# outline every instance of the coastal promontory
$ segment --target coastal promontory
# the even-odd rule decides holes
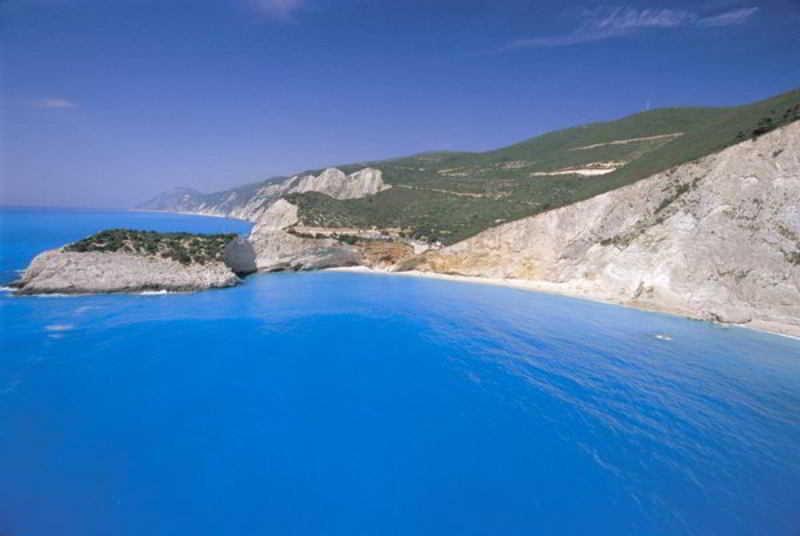
[[[359,163],[273,178],[221,192],[202,194],[186,188],[162,195],[139,207],[143,210],[185,212],[242,219],[254,224],[248,236],[166,234],[119,230],[107,231],[36,257],[18,284],[18,293],[129,292],[147,290],[198,290],[235,285],[241,275],[256,272],[299,271],[358,266],[382,271],[474,278],[788,334],[800,335],[800,155],[800,90],[730,109],[665,109],[552,133],[486,153],[425,153],[400,159]]]
[[[35,257],[15,286],[17,294],[68,294],[158,291],[193,291],[234,286],[240,282],[239,276],[225,263],[225,247],[235,239],[235,234],[200,235],[185,233],[164,233],[118,229],[101,232],[69,245],[42,253]]]

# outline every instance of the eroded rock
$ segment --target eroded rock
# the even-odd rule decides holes
[[[338,266],[347,266],[359,264],[361,258],[357,249],[330,238],[318,239],[295,235],[291,231],[291,227],[298,223],[297,206],[281,198],[269,207],[257,221],[247,240],[255,252],[255,264],[258,271],[301,270],[321,269]]]
[[[365,168],[357,172],[347,175],[335,168],[327,168],[318,176],[308,175],[296,178],[289,191],[291,193],[317,192],[325,194],[338,199],[354,199],[373,195],[390,187],[384,184],[381,171],[373,168]]]
[[[217,261],[200,264],[185,265],[171,259],[120,252],[65,252],[63,248],[44,252],[35,258],[15,285],[19,294],[69,294],[156,291],[193,291],[234,286],[240,282],[235,273],[222,262]]]
[[[800,123],[794,123],[758,138],[582,202],[489,229],[469,239],[407,263],[405,268],[472,276],[537,281],[546,290],[681,314],[693,317],[740,324],[788,326],[788,331],[800,333]]]

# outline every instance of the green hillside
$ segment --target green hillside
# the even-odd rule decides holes
[[[340,167],[348,173],[367,165],[381,169],[392,188],[371,197],[341,201],[316,193],[292,194],[289,199],[300,206],[300,217],[306,223],[325,226],[392,227],[406,229],[412,236],[451,244],[491,226],[569,204],[631,183],[674,166],[715,152],[733,144],[755,137],[800,118],[800,89],[764,101],[732,108],[680,108],[649,111],[615,121],[591,124],[542,135],[508,147],[483,153],[448,152],[428,153],[388,161],[366,162]],[[585,173],[606,170],[607,174],[588,176],[579,174],[580,169]]]

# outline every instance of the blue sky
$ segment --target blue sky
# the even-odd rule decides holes
[[[796,0],[597,3],[524,1],[191,0],[8,0],[0,3],[2,50],[1,202],[5,204],[128,207],[175,185],[210,191],[308,168],[443,149],[481,150],[497,147],[554,129],[627,115],[650,107],[736,104],[756,100],[800,86],[800,4]]]

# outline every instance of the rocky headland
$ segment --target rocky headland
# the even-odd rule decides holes
[[[538,289],[692,317],[800,335],[800,123],[796,123],[624,187],[566,207],[491,228],[467,240],[422,255],[402,264],[398,269],[531,282]]]
[[[123,253],[79,253],[60,250],[52,250],[41,254],[35,258],[15,286],[17,294],[51,294],[128,293],[152,291],[186,292],[234,286],[240,282],[239,278],[228,266],[220,262],[184,265],[176,261],[157,257]]]
[[[185,292],[234,286],[241,280],[224,259],[226,248],[234,239],[234,235],[192,235],[184,233],[162,233],[120,230],[102,232],[75,243],[57,249],[44,252],[35,257],[18,281],[13,284],[16,294],[70,294],[163,291]]]
[[[677,165],[665,166],[659,159],[685,157],[705,133],[629,137],[589,145],[583,132],[563,152],[571,158],[597,159],[586,152],[651,143],[652,162],[636,161],[636,174],[649,165],[662,169],[632,182],[624,169],[589,175],[528,173],[511,186],[538,188],[537,181],[568,181],[547,184],[547,191],[591,191],[592,181],[609,180],[605,192],[549,209],[529,200],[536,214],[506,222],[500,217],[466,239],[441,242],[431,235],[430,226],[443,216],[425,204],[428,197],[462,212],[447,220],[457,236],[460,221],[479,222],[489,217],[478,210],[503,211],[517,190],[482,194],[461,191],[460,181],[523,169],[521,159],[468,172],[455,167],[437,171],[442,188],[384,183],[384,172],[373,165],[346,173],[336,167],[200,197],[188,191],[150,201],[149,208],[237,218],[254,222],[248,237],[214,238],[209,249],[190,236],[153,243],[116,237],[113,247],[95,237],[36,257],[17,285],[19,293],[128,292],[146,290],[197,290],[234,285],[247,273],[351,267],[482,280],[800,336],[800,120],[800,104],[769,112],[780,120],[760,120],[753,128],[738,131],[733,142]],[[389,162],[405,181],[424,168]],[[416,166],[428,165],[440,156],[424,154],[411,162]],[[411,220],[413,227],[386,224]]]
[[[163,291],[193,291],[234,286],[240,282],[240,277],[257,271],[308,270],[365,264],[376,255],[362,256],[359,237],[349,242],[340,233],[306,234],[298,226],[297,207],[285,200],[282,195],[314,191],[338,199],[351,199],[373,195],[389,187],[383,183],[380,170],[368,168],[349,174],[331,167],[318,175],[295,176],[285,181],[262,188],[249,203],[239,209],[236,215],[245,216],[256,223],[248,237],[229,235],[192,235],[185,233],[161,233],[127,230],[109,230],[57,249],[45,252],[35,257],[20,279],[12,284],[17,294],[70,294]],[[193,212],[209,215],[223,215],[201,209]],[[386,261],[384,256],[375,263]]]

